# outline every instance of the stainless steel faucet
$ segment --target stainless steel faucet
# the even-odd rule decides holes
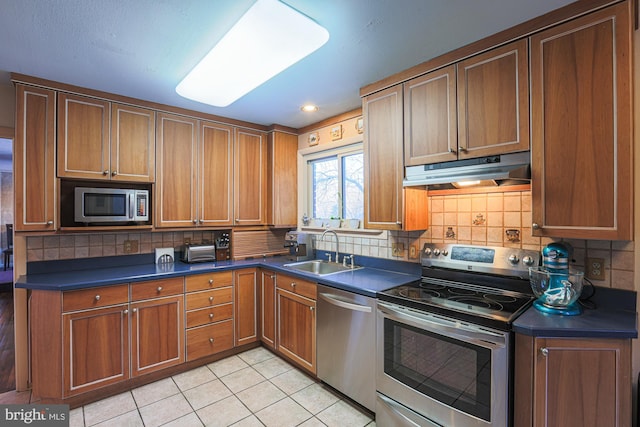
[[[339,239],[337,234],[334,230],[328,229],[327,229],[322,233],[321,238],[321,240],[324,241],[325,234],[327,233],[331,233],[335,236],[336,244],[335,258],[335,262],[340,262],[338,261],[339,253]],[[329,254],[329,262],[331,262],[331,258]]]

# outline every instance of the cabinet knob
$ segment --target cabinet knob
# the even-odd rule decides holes
[[[458,150],[461,152],[465,152],[468,150],[464,147],[460,146],[458,146]]]
[[[195,218],[193,221],[193,224],[197,224],[197,220]]]
[[[540,228],[539,224],[535,223],[532,224],[532,229],[536,230],[540,229]]]
[[[290,286],[294,288],[295,288],[296,284],[295,282],[291,282]]]
[[[163,286],[159,286],[158,288],[157,286],[157,292],[161,292],[163,288],[161,287]]]
[[[203,219],[199,219],[199,221],[197,221],[201,224],[205,222],[204,221]]]
[[[129,310],[128,309],[124,309],[126,310],[123,310],[123,314],[126,314],[124,315],[128,314]]]
[[[402,224],[402,222],[401,221],[397,221],[396,224],[396,225],[401,226]]]
[[[95,298],[96,301],[98,301],[102,298],[101,297],[100,295],[96,295]]]
[[[49,222],[48,220],[46,224],[50,226],[51,225],[53,225],[53,221],[50,220]]]
[[[276,277],[276,275],[270,275],[269,278],[271,279],[275,279]]]
[[[314,307],[312,306],[309,307],[310,311],[314,311]]]
[[[214,342],[214,338],[209,338],[209,342],[212,343]]]
[[[545,347],[544,347],[540,349],[540,353],[545,357],[549,356],[548,355],[548,349]]]
[[[210,302],[213,302],[214,298],[213,296],[210,296],[209,299]]]
[[[214,315],[213,313],[210,313],[209,316],[210,319],[213,319]]]
[[[454,154],[456,153],[456,150],[452,148],[450,148],[449,147],[448,152]]]
[[[109,175],[109,170],[104,170],[103,173],[104,176]]]
[[[209,279],[208,283],[211,285],[215,282],[214,281],[213,279]]]
[[[133,308],[132,312],[135,313],[137,312],[137,308]]]
[[[115,176],[119,173],[117,171],[113,171],[111,174],[113,176]]]

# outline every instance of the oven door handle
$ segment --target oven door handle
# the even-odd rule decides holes
[[[393,305],[378,301],[378,309],[384,316],[393,320],[409,322],[418,327],[428,331],[485,347],[489,345],[494,348],[501,348],[506,346],[506,340],[504,335],[499,333],[494,333],[486,329],[469,324],[462,324],[456,321],[451,321],[426,313],[420,313]]]
[[[403,406],[384,395],[378,392],[376,397],[391,410],[395,414],[400,417],[410,425],[408,426],[413,426],[420,427],[424,426],[431,427],[441,427],[441,424],[436,424],[427,419],[422,417],[421,415],[419,419],[412,419],[417,418],[417,414],[412,414],[408,408],[404,408]]]

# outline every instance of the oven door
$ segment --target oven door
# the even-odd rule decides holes
[[[447,426],[481,426],[506,427],[509,423],[509,333],[495,330],[385,302],[378,301],[377,328],[377,388],[379,392],[436,423]]]

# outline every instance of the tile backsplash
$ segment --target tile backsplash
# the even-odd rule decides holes
[[[454,243],[514,247],[540,251],[547,244],[557,239],[533,237],[531,233],[531,192],[525,191],[466,195],[429,196],[430,228],[425,231],[405,232],[393,231],[374,236],[352,235],[340,235],[340,253],[415,262],[419,262],[419,256],[410,258],[412,246],[417,254],[424,243]],[[132,232],[31,236],[27,236],[27,262],[34,261],[125,255],[123,243],[127,240],[138,240],[138,254],[152,253],[155,248],[164,247],[180,248],[186,238],[194,242],[209,241],[213,239],[213,231],[173,231],[169,232]],[[634,271],[634,242],[582,240],[571,239],[567,241],[574,247],[573,264],[580,269],[584,269],[586,257],[604,258],[605,262],[605,280],[593,282],[599,286],[635,290],[633,279]],[[333,237],[321,242],[317,234],[314,238],[316,248],[329,251],[336,250]],[[399,243],[403,249],[394,254],[393,247]]]

